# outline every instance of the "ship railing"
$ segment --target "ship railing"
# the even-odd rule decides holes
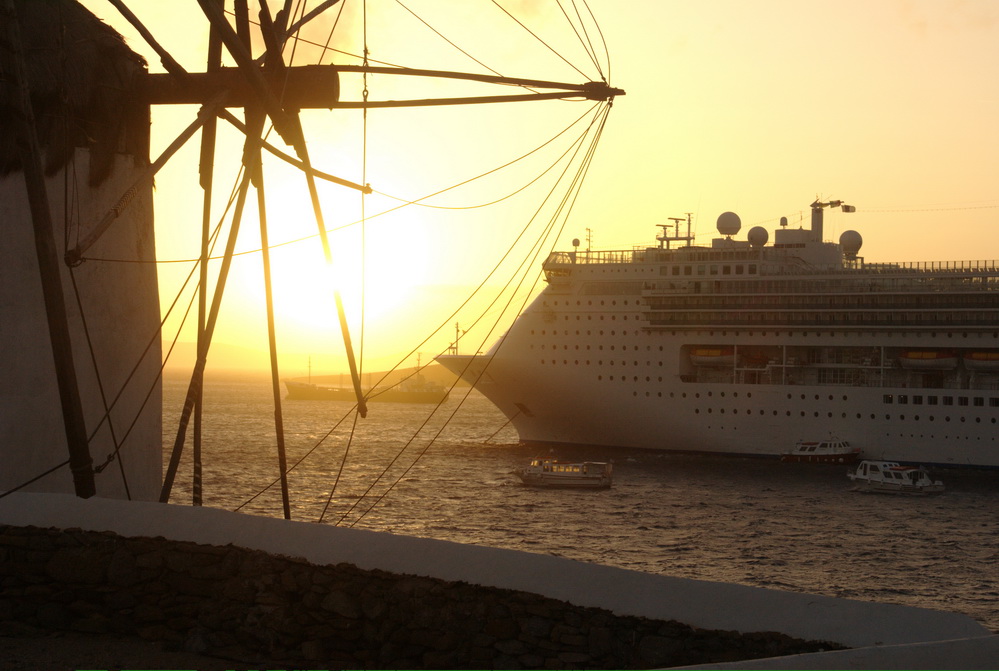
[[[894,274],[914,271],[957,274],[978,272],[999,274],[999,260],[924,261],[920,262],[865,262],[845,268],[832,268],[801,266],[789,267],[784,263],[771,263],[761,260],[761,268],[765,274],[834,274],[843,273],[854,274],[858,272],[884,274]],[[672,254],[674,259],[678,252],[696,252],[702,248],[687,248],[680,250],[660,250],[656,248],[637,247],[630,250],[552,252],[544,263],[545,267],[556,265],[641,263],[656,260],[664,254]],[[716,251],[705,248],[702,250],[713,254],[711,260],[718,260]],[[749,258],[745,252],[739,252],[739,258]]]
[[[955,276],[964,276],[976,274],[984,276],[999,276],[999,261],[991,260],[972,260],[968,261],[949,261],[868,263],[847,268],[791,267],[782,264],[762,263],[760,275],[878,275],[921,274],[935,274]]]
[[[547,270],[559,267],[589,264],[615,264],[640,263],[645,261],[646,250],[634,250],[586,251],[562,252],[554,252],[550,254],[543,264],[543,268]]]

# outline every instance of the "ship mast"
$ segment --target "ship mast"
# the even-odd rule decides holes
[[[811,214],[811,229],[815,241],[822,242],[824,233],[823,228],[823,208],[830,207],[841,207],[842,211],[848,213],[856,212],[855,206],[847,205],[841,200],[834,200],[827,202],[821,202],[817,200],[811,204],[812,211]]]
[[[659,243],[659,248],[662,249],[664,241],[666,244],[665,249],[670,249],[670,242],[686,241],[686,247],[690,247],[694,238],[691,232],[691,219],[692,213],[686,213],[686,217],[667,217],[673,224],[657,224],[657,226],[663,229],[662,234],[656,238]],[[686,235],[680,235],[680,223],[686,220]],[[670,227],[674,227],[672,235],[667,232]]]

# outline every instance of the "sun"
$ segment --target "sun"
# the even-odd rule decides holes
[[[380,326],[390,322],[402,305],[411,300],[427,274],[427,256],[420,250],[421,245],[409,240],[404,244],[400,242],[399,231],[414,229],[411,222],[372,226],[364,230],[357,226],[333,233],[329,237],[333,263],[327,263],[318,239],[313,238],[272,248],[271,259],[275,312],[278,321],[294,328],[320,332],[339,330],[335,298],[338,291],[350,325],[356,329],[363,319],[365,325]]]

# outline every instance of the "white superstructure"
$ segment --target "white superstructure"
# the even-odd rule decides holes
[[[708,247],[691,246],[691,237],[662,232],[658,246],[629,251],[555,252],[544,263],[548,286],[487,355],[438,357],[440,362],[469,381],[509,417],[524,442],[632,447],[667,450],[777,456],[796,440],[833,433],[861,449],[865,458],[944,465],[999,466],[999,262],[869,264],[859,255],[861,235],[847,230],[837,243],[822,242],[823,207],[854,208],[834,201],[812,204],[812,229],[778,229],[770,246],[766,229],[753,227],[744,242],[733,239],[740,227],[738,216],[727,212],[718,219],[719,237]]]

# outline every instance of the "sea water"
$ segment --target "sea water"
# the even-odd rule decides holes
[[[564,460],[614,460],[614,485],[608,490],[547,490],[523,487],[512,471],[540,452],[517,444],[517,434],[483,396],[460,388],[432,415],[433,405],[371,403],[367,419],[355,419],[348,402],[281,400],[287,458],[289,499],[292,519],[546,554],[651,573],[967,613],[995,632],[999,625],[999,473],[961,470],[933,472],[948,488],[943,495],[919,497],[852,492],[846,466],[784,463],[770,460],[685,455],[628,449],[560,448],[556,455]],[[278,518],[283,515],[272,387],[268,379],[229,377],[206,381],[202,446],[203,505]],[[187,386],[186,380],[168,378],[164,385],[164,464],[168,463]],[[190,430],[171,499],[172,503],[192,502],[192,444]]]

